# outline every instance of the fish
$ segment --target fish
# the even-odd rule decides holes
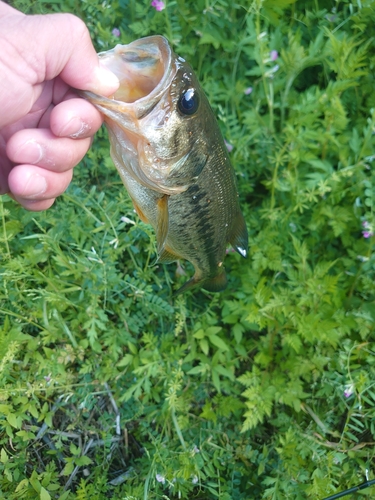
[[[245,220],[240,208],[235,174],[218,123],[207,99],[191,67],[185,60],[174,53],[167,39],[162,36],[156,35],[136,40],[126,45],[117,45],[112,49],[98,54],[101,64],[117,75],[120,81],[119,89],[109,98],[87,91],[78,92],[103,114],[109,135],[110,154],[138,214],[142,221],[152,226],[156,233],[157,263],[169,263],[185,259],[193,264],[195,273],[174,295],[199,287],[211,292],[220,292],[227,287],[227,279],[223,263],[229,243],[243,258],[248,256],[248,234]]]

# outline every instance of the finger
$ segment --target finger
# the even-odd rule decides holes
[[[4,168],[1,164],[0,167],[0,195],[4,195],[4,194],[8,193],[9,189],[8,183],[8,179],[9,171],[10,173],[12,167],[9,161],[8,163],[4,165]]]
[[[9,50],[13,50],[13,54],[16,59],[14,65],[18,60],[22,63],[26,62],[27,66],[31,70],[29,83],[33,85],[52,79],[59,75],[70,86],[85,90],[89,90],[106,95],[113,93],[119,86],[118,78],[106,68],[100,66],[98,57],[93,46],[88,29],[82,20],[71,14],[47,14],[49,15],[15,16],[6,23],[3,27],[2,37],[11,42]]]
[[[8,180],[11,196],[23,206],[29,210],[38,211],[48,209],[53,203],[55,198],[60,195],[65,191],[72,179],[72,170],[60,173],[52,172],[36,166],[30,165],[18,165],[12,169],[9,175]]]
[[[91,144],[91,138],[75,139],[54,136],[49,129],[25,129],[17,132],[10,138],[7,144],[6,151],[8,158],[16,164],[27,164],[36,165],[51,171],[62,172],[71,169],[79,163],[86,153]]]
[[[23,15],[23,14],[4,2],[0,2],[0,16],[11,15]]]
[[[81,98],[72,98],[62,102],[53,108],[50,117],[50,126],[54,135],[61,137],[80,138],[91,137],[100,127],[103,121],[101,115],[97,109],[88,102]]]
[[[28,113],[42,93],[44,86],[43,82],[53,80],[60,75],[62,80],[69,86],[85,90],[90,90],[99,94],[108,96],[114,93],[119,85],[118,78],[107,69],[101,67],[86,26],[80,19],[70,14],[58,14],[26,16],[9,7],[4,11],[0,11],[0,43],[1,48],[0,58],[1,87],[3,91],[0,95],[0,105],[2,111],[0,117],[0,126],[15,122]],[[0,8],[5,8],[0,1]]]
[[[12,168],[12,164],[7,156],[6,157],[5,151],[6,145],[6,141],[0,133],[0,196],[8,192],[8,176],[11,169]]]
[[[54,203],[56,198],[51,199],[47,200],[38,201],[24,200],[19,200],[14,197],[13,197],[16,201],[26,209],[30,211],[36,211],[34,212],[43,211],[49,209],[53,204]]]
[[[117,76],[106,68],[100,65],[98,57],[93,46],[89,32],[85,24],[77,17],[70,14],[60,14],[65,17],[64,24],[60,23],[55,15],[54,18],[58,28],[63,30],[63,38],[65,38],[61,44],[62,56],[59,65],[56,59],[56,48],[47,54],[46,63],[47,73],[52,72],[53,77],[60,74],[61,78],[72,87],[84,90],[91,90],[99,94],[110,95],[118,89],[119,83]],[[48,44],[49,39],[45,40]],[[69,42],[66,48],[67,41]]]

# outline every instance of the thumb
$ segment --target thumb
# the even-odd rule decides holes
[[[52,14],[31,16],[17,15],[9,16],[9,22],[2,25],[4,29],[2,35],[11,42],[10,47],[14,48],[16,61],[20,56],[24,66],[28,67],[30,71],[27,79],[29,84],[36,85],[46,80],[51,80],[58,76],[70,86],[84,90],[90,90],[99,94],[109,95],[115,92],[119,85],[118,78],[107,69],[100,66],[98,57],[93,46],[87,27],[79,18],[71,14]]]
[[[77,17],[70,14],[57,14],[49,16],[42,16],[41,23],[49,23],[49,28],[42,36],[50,48],[46,52],[46,79],[53,78],[58,75],[70,86],[83,90],[90,90],[99,94],[106,95],[112,94],[119,88],[119,81],[116,75],[104,67],[100,66],[98,57],[93,46],[88,29],[84,23]],[[52,24],[59,34],[59,41],[52,47],[48,37],[50,28]]]

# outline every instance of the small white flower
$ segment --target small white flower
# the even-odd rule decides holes
[[[118,238],[115,238],[109,242],[109,245],[113,245],[115,249],[117,248],[118,244],[119,243]]]
[[[120,220],[123,222],[126,222],[124,223],[135,225],[135,222],[127,217],[126,216],[122,216]]]
[[[160,474],[156,474],[156,480],[160,483],[165,484],[165,477]]]
[[[232,145],[228,142],[225,140],[224,141],[225,145],[229,153],[230,152],[233,150],[233,145]]]
[[[265,76],[271,78],[273,78],[274,74],[279,70],[279,65],[276,64],[275,66],[265,73]]]

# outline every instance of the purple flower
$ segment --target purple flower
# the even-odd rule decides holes
[[[225,145],[229,153],[230,152],[233,150],[233,145],[232,145],[228,142],[225,140],[224,141]]]
[[[328,15],[328,14],[324,17],[330,22],[335,22],[337,18],[337,16],[335,15]]]
[[[351,384],[347,386],[346,387],[344,391],[344,395],[347,399],[348,398],[354,393],[354,386]]]
[[[272,50],[270,53],[270,57],[271,61],[276,61],[278,59],[279,55],[277,51],[276,50]]]
[[[251,94],[253,92],[253,88],[251,87],[249,87],[244,90],[244,94],[247,95]]]
[[[369,238],[373,236],[375,234],[371,231],[362,231],[363,237],[365,238]]]
[[[151,6],[155,8],[158,11],[163,11],[161,10],[165,9],[165,3],[161,0],[154,0],[151,2]]]
[[[363,221],[362,222],[362,226],[364,229],[362,232],[364,238],[367,238],[365,239],[372,237],[374,234],[373,228],[371,224],[366,220],[365,220]]]
[[[116,37],[120,37],[121,33],[119,29],[118,28],[114,28],[111,33],[112,33],[112,35]]]
[[[156,474],[156,480],[160,483],[164,484],[165,482],[165,477],[160,474]]]

